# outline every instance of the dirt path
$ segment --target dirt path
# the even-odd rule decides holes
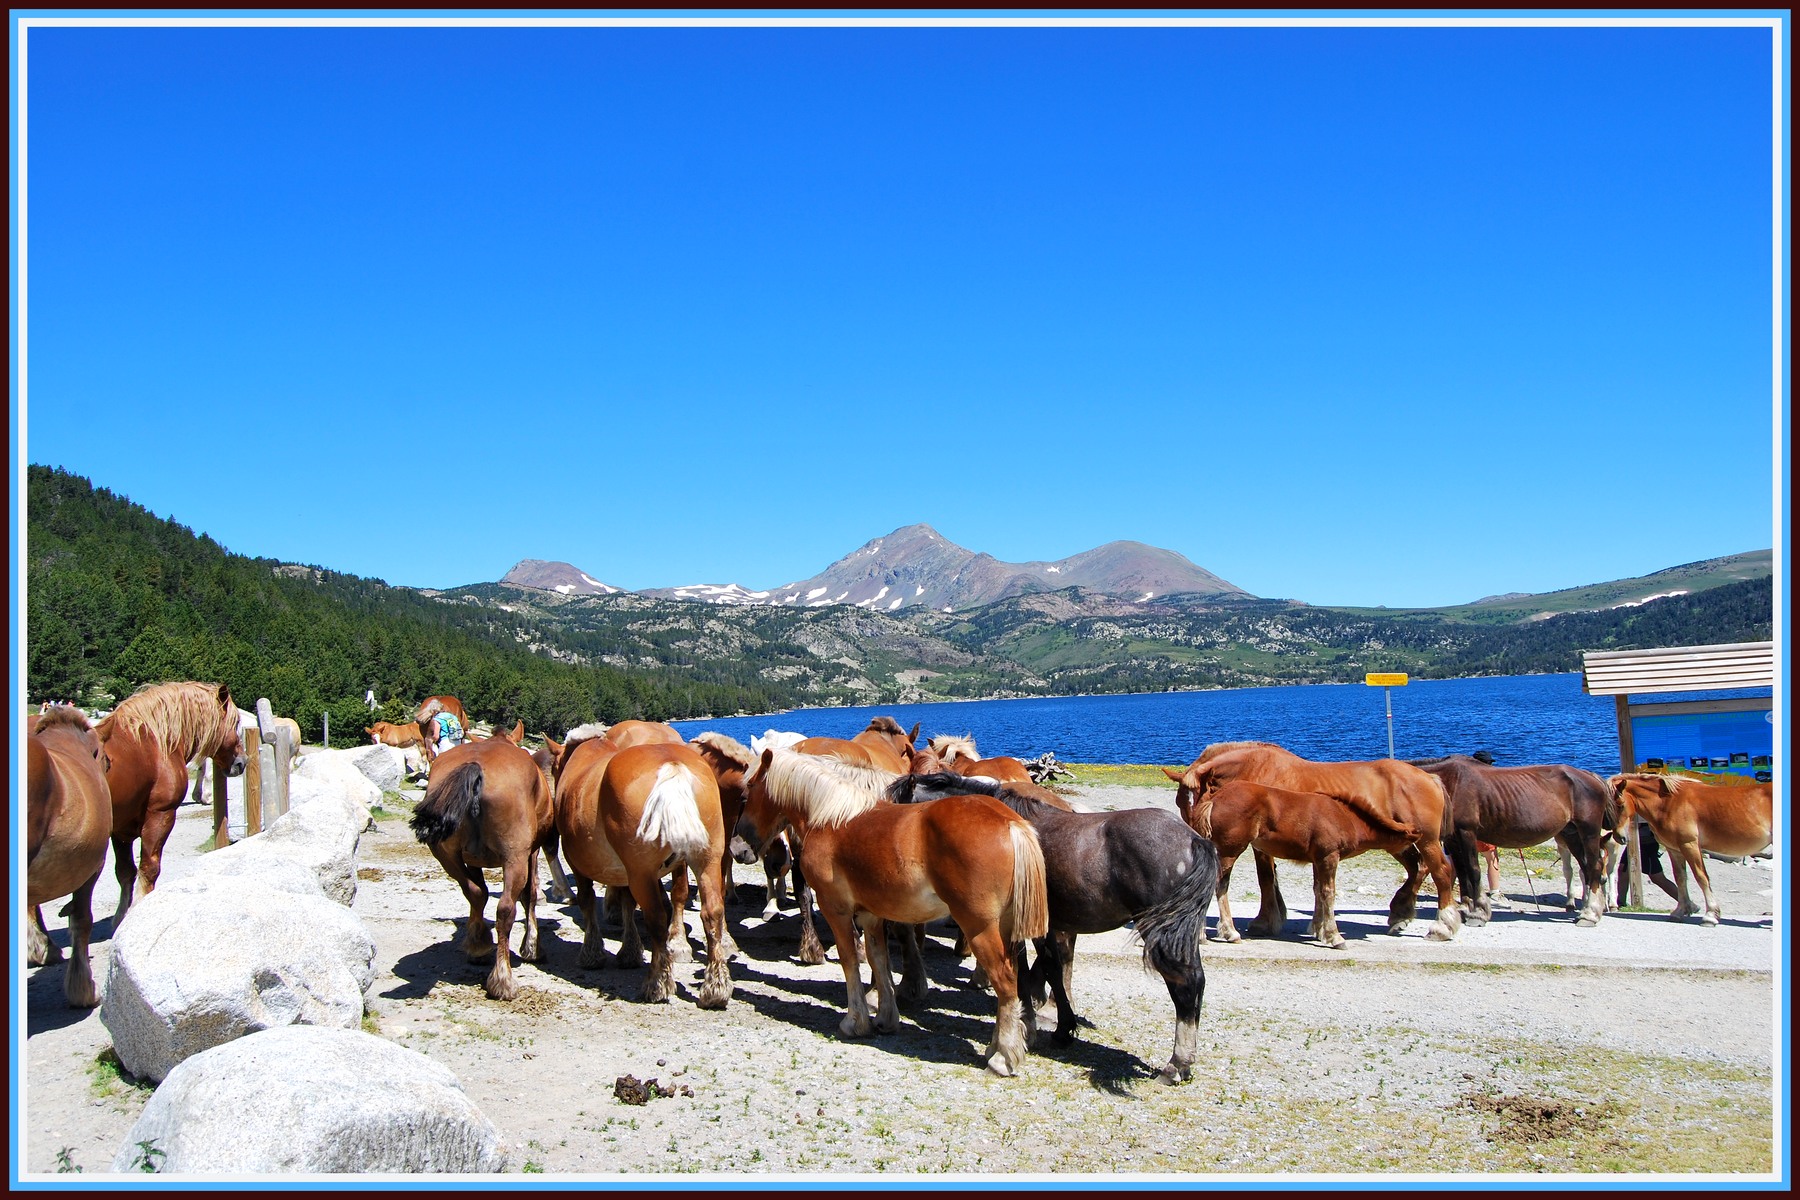
[[[840,967],[795,964],[796,918],[760,922],[761,874],[739,868],[744,903],[729,910],[741,954],[731,965],[737,993],[723,1014],[694,1008],[700,963],[676,968],[681,992],[668,1006],[635,1003],[642,971],[577,969],[578,928],[570,910],[540,904],[548,961],[518,968],[524,993],[510,1006],[484,999],[479,968],[454,949],[465,910],[454,889],[397,817],[364,838],[357,910],[376,938],[378,974],[366,1026],[447,1065],[516,1149],[515,1164],[543,1172],[1195,1172],[1208,1174],[1523,1171],[1767,1172],[1771,1169],[1775,994],[1768,866],[1715,865],[1728,922],[1716,930],[1629,913],[1583,931],[1507,879],[1519,907],[1448,945],[1385,933],[1384,911],[1399,869],[1370,855],[1346,864],[1339,891],[1348,948],[1337,953],[1299,939],[1312,903],[1306,872],[1284,869],[1288,937],[1212,946],[1195,1084],[1170,1088],[1151,1077],[1169,1055],[1174,1017],[1160,979],[1143,971],[1126,933],[1081,939],[1073,987],[1086,1027],[1073,1049],[1033,1054],[1021,1079],[996,1080],[978,1067],[994,1011],[938,930],[927,952],[931,994],[895,1034],[851,1043],[835,1035],[845,996]],[[109,1042],[97,1015],[63,1008],[60,965],[31,972],[23,1128],[27,1171],[104,1170],[149,1094],[98,1063]],[[208,831],[204,810],[188,808],[171,842],[170,876],[189,870]],[[614,1080],[627,1073],[677,1086],[677,1095],[630,1107],[614,1097]],[[1246,865],[1233,882],[1242,922],[1254,913],[1254,876]],[[1157,800],[1142,788],[1137,796],[1086,795],[1087,803]],[[99,941],[95,969],[103,979],[108,942]]]

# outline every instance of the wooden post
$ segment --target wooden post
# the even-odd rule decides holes
[[[278,727],[274,747],[275,768],[274,773],[278,811],[277,816],[284,815],[289,811],[289,776],[293,752],[292,732],[288,726]]]
[[[1634,819],[1626,829],[1627,901],[1630,907],[1641,908],[1644,902],[1642,867],[1638,829],[1639,820]],[[1632,773],[1637,770],[1635,750],[1630,717],[1629,697],[1622,693],[1614,697],[1621,758],[1621,772]],[[1609,889],[1614,885],[1609,879],[1606,884]]]
[[[292,750],[290,736],[276,727],[270,702],[264,697],[258,699],[256,706],[257,720],[264,745],[273,752],[273,765],[263,779],[270,823],[279,818],[287,812],[287,771]],[[284,754],[281,747],[285,744],[288,748]]]
[[[275,747],[267,743],[259,745],[258,758],[260,773],[265,781],[272,781],[276,779],[276,764]],[[270,806],[269,823],[271,824],[282,814],[275,810],[276,796],[275,789],[270,787]]]
[[[330,713],[327,709],[323,715],[323,745],[325,749],[330,749],[329,734]]]
[[[215,767],[212,772],[214,783],[213,792],[214,824],[214,849],[222,848],[230,844],[228,796],[223,775]],[[204,786],[207,776],[210,758],[202,757],[197,767],[194,789],[197,799],[204,799]]]
[[[262,777],[260,752],[261,742],[258,730],[254,725],[243,731],[243,748],[247,763],[244,779],[246,830],[249,835],[254,836],[262,831],[261,781]]]

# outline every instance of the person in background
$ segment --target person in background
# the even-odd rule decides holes
[[[1491,907],[1511,909],[1512,905],[1502,891],[1496,846],[1477,840],[1477,851],[1485,862],[1486,878],[1486,897]],[[1481,748],[1470,757],[1485,765],[1494,765],[1495,760],[1491,752]]]
[[[1653,882],[1673,900],[1679,901],[1679,891],[1664,872],[1659,843],[1647,823],[1641,821],[1637,822],[1640,863],[1644,877]],[[1617,890],[1618,904],[1622,907],[1628,902],[1629,866],[1627,856],[1620,855],[1617,877]]]

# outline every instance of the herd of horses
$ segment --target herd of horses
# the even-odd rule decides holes
[[[1312,864],[1316,899],[1310,936],[1341,949],[1334,904],[1337,864],[1371,849],[1391,854],[1405,870],[1387,913],[1394,934],[1412,922],[1426,874],[1438,893],[1432,940],[1489,920],[1476,843],[1519,848],[1554,840],[1580,870],[1579,925],[1594,926],[1608,909],[1606,876],[1632,822],[1642,818],[1672,855],[1681,897],[1673,918],[1721,919],[1701,852],[1758,853],[1772,842],[1771,785],[1716,785],[1665,775],[1598,776],[1566,765],[1498,766],[1464,755],[1416,761],[1313,762],[1268,742],[1215,743],[1184,769],[1170,769],[1177,811],[1151,807],[1087,813],[1035,782],[1019,759],[979,756],[971,737],[920,737],[882,716],[850,740],[771,732],[747,746],[714,731],[686,740],[669,725],[640,721],[584,726],[527,751],[522,726],[436,752],[427,721],[441,709],[469,728],[460,703],[445,695],[421,704],[417,723],[368,729],[375,742],[412,735],[430,759],[429,782],[410,825],[470,903],[461,949],[474,961],[494,960],[483,988],[496,1001],[515,998],[511,930],[522,920],[521,961],[542,960],[536,913],[541,858],[563,888],[565,859],[584,933],[579,965],[604,966],[603,919],[616,900],[622,968],[650,961],[640,998],[664,1002],[674,994],[673,963],[692,961],[684,913],[696,889],[707,963],[697,1005],[724,1009],[734,989],[726,964],[736,951],[725,917],[734,861],[765,866],[771,917],[789,871],[800,910],[800,961],[824,963],[814,907],[834,937],[846,986],[845,1037],[896,1029],[899,1005],[924,999],[923,926],[947,916],[996,1002],[994,1034],[982,1057],[996,1075],[1016,1074],[1033,1040],[1046,989],[1058,1007],[1053,1042],[1067,1045],[1079,1022],[1069,998],[1076,938],[1129,925],[1171,995],[1177,1026],[1164,1080],[1190,1078],[1205,982],[1201,953],[1210,906],[1219,903],[1218,938],[1239,940],[1227,893],[1235,860],[1253,851],[1263,902],[1250,933],[1279,934],[1287,916],[1274,873],[1278,858]],[[191,760],[207,758],[229,776],[245,767],[235,705],[224,685],[176,682],[143,688],[95,727],[75,708],[51,708],[32,722],[29,743],[29,951],[34,965],[60,956],[44,929],[39,905],[72,894],[66,996],[73,1006],[98,1002],[87,962],[91,896],[110,839],[121,893],[115,930],[134,898],[153,889]],[[488,868],[502,873],[492,926],[486,918]],[[890,931],[904,959],[899,984],[891,976]],[[1699,882],[1704,908],[1688,900],[1687,872]]]

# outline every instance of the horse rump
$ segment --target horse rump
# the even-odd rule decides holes
[[[1038,939],[1048,932],[1047,886],[1044,860],[1036,832],[1030,824],[1020,820],[1008,823],[1013,853],[1013,888],[1010,909],[1011,929],[1004,931],[1008,942]]]
[[[638,838],[646,843],[666,845],[680,858],[688,858],[708,848],[710,837],[698,809],[695,790],[695,779],[687,769],[678,763],[668,762],[660,766],[644,806],[637,832]]]
[[[428,846],[443,842],[461,830],[467,828],[466,850],[479,852],[481,804],[484,780],[482,766],[476,762],[468,762],[458,766],[443,776],[441,781],[434,779],[424,799],[417,805],[409,823],[418,841]]]
[[[1193,840],[1194,861],[1190,870],[1175,886],[1167,897],[1134,917],[1134,929],[1143,946],[1143,960],[1146,966],[1163,974],[1185,975],[1199,965],[1205,937],[1206,916],[1218,890],[1219,863],[1212,843],[1197,835]]]

